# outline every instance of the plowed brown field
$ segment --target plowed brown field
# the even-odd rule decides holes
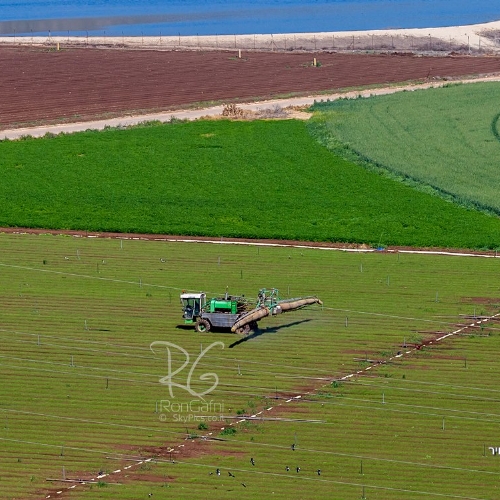
[[[488,74],[500,72],[500,57],[456,56],[421,56],[406,54],[378,54],[245,52],[240,59],[235,52],[223,51],[198,52],[80,48],[66,48],[60,51],[37,47],[2,46],[0,50],[0,129],[68,121],[82,121],[125,114],[168,111],[191,105],[219,101],[241,102],[293,94],[300,95],[360,86]],[[321,65],[315,68],[312,64],[314,56]]]

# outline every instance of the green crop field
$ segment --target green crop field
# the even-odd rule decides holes
[[[399,245],[494,249],[500,247],[500,219],[459,207],[436,196],[420,192],[349,162],[330,152],[311,137],[306,124],[300,121],[272,121],[232,122],[223,120],[146,126],[124,130],[110,130],[0,143],[0,226],[32,227],[108,231],[288,239],[363,243],[371,245]]]
[[[500,446],[496,435],[500,419],[500,393],[496,354],[500,341],[498,321],[477,322],[477,318],[500,313],[499,259],[381,252],[362,253],[313,249],[23,235],[0,234],[0,375],[0,498],[68,498],[83,499],[196,498],[289,498],[384,499],[457,498],[490,500],[498,497],[498,459],[488,447]],[[256,333],[247,338],[216,332],[201,334],[181,327],[180,291],[203,290],[213,297],[228,292],[255,298],[260,287],[278,287],[283,298],[317,294],[325,304],[262,320]],[[159,380],[168,375],[168,346],[171,351],[173,392]],[[477,325],[440,341],[435,339],[473,322]],[[202,408],[195,394],[210,390],[204,397],[209,406]],[[106,473],[92,484],[81,484],[76,480],[96,478],[99,472]],[[414,346],[433,338],[434,343],[417,351]]]
[[[500,153],[500,130],[499,126],[500,108],[497,104],[500,98],[500,85],[496,82],[447,86],[443,88],[398,93],[393,95],[371,97],[367,99],[343,100],[315,105],[314,109],[322,112],[321,120],[323,141],[346,157],[377,166],[401,177],[415,181],[422,186],[430,186],[443,195],[450,197],[465,206],[474,206],[500,214],[498,157]]]

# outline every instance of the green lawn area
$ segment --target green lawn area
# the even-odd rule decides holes
[[[311,137],[302,121],[271,121],[233,122],[221,120],[146,126],[124,130],[109,130],[30,140],[0,143],[0,226],[8,226],[215,236],[288,239],[364,243],[371,245],[406,245],[439,247],[500,248],[500,222],[498,218],[460,207],[367,170],[330,152]]]
[[[457,324],[473,322],[472,317],[499,313],[497,258],[469,258],[372,252],[364,254],[297,248],[286,248],[0,234],[0,373],[3,381],[0,394],[1,498],[40,498],[73,485],[45,479],[93,477],[101,470],[109,474],[97,485],[76,485],[71,497],[83,499],[162,497],[188,498],[285,497],[357,499],[362,496],[381,499],[454,498],[496,498],[498,463],[487,447],[496,445],[498,383],[496,360],[499,338],[498,322],[491,321],[462,337],[452,337],[431,347],[394,358],[404,343],[409,351],[415,343],[457,330]],[[211,297],[228,292],[252,298],[262,286],[280,288],[282,298],[317,294],[325,304],[261,320],[257,334],[244,341],[236,335],[213,332],[203,335],[183,327],[178,296],[182,290],[205,290]],[[162,401],[188,404],[194,398],[185,389],[188,372],[201,351],[214,342],[220,342],[201,358],[192,375],[193,388],[200,392],[212,386],[213,378],[199,378],[208,372],[218,375],[218,385],[206,398],[219,407],[205,411],[210,416],[224,415],[222,422],[207,421],[207,429],[199,429],[197,421],[175,419],[174,412],[164,411]],[[168,373],[166,350],[150,350],[151,342],[168,341],[184,348],[190,355],[189,365],[176,375],[172,398],[167,387],[158,381]],[[341,377],[367,368],[369,360],[388,361],[340,383]],[[175,370],[186,360],[175,350],[172,360]],[[237,424],[243,415],[259,414],[256,420]],[[195,437],[209,434],[223,441],[207,442]],[[184,417],[198,413],[195,409],[178,411]],[[221,426],[237,429],[234,434],[221,433]],[[155,457],[153,462],[137,463],[140,458]],[[167,450],[173,449],[173,465]]]

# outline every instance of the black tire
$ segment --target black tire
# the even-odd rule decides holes
[[[250,333],[251,327],[250,329],[250,324],[245,324],[247,325],[242,326],[237,329],[237,333],[240,335],[246,336]]]
[[[209,321],[205,319],[199,319],[195,325],[195,330],[200,333],[206,333],[210,331],[211,325]]]

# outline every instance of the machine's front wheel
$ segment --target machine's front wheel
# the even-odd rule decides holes
[[[209,331],[211,326],[209,321],[205,319],[199,319],[195,325],[195,330],[200,333],[205,333]]]

